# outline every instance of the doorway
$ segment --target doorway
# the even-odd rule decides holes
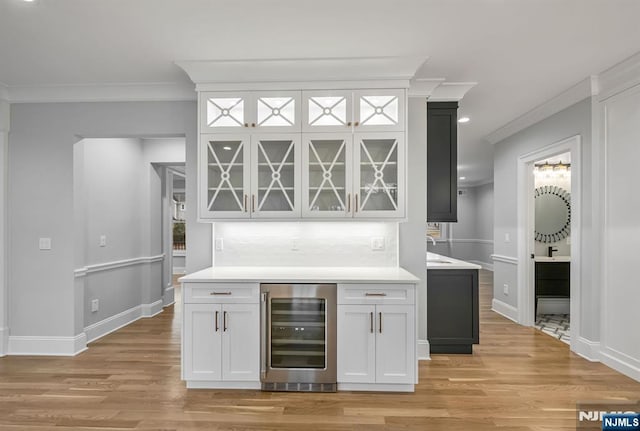
[[[581,237],[580,136],[577,135],[524,155],[518,159],[518,315],[519,323],[528,326],[537,326],[544,331],[573,346],[579,333],[580,315],[580,247]]]

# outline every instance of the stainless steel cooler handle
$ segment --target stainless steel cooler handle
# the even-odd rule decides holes
[[[267,323],[268,303],[268,292],[263,292],[261,295],[261,308],[260,312],[261,322],[261,347],[260,351],[261,369],[261,380],[264,380],[266,378],[267,366],[267,335],[268,327]]]

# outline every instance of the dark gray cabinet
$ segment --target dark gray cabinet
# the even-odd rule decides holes
[[[538,298],[570,298],[570,262],[535,262],[535,314],[537,314],[538,302]]]
[[[462,270],[450,269],[452,270],[427,270],[427,336],[430,346],[431,353],[472,353],[472,344],[479,344],[479,322],[478,269]]]
[[[458,102],[428,102],[427,107],[427,222],[457,222],[457,116]]]

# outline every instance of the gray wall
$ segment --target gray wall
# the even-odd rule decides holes
[[[6,262],[7,239],[6,235],[7,229],[6,223],[7,199],[6,193],[7,187],[7,162],[8,136],[10,121],[10,104],[0,98],[0,356],[6,355],[8,344],[8,314],[7,316],[8,302]]]
[[[424,242],[426,213],[426,125],[427,112],[426,100],[422,98],[409,98],[408,107],[408,132],[407,155],[408,162],[407,203],[407,209],[408,221],[399,225],[399,264],[421,279],[417,286],[418,316],[418,340],[427,340],[426,311],[426,247]]]
[[[481,264],[488,269],[492,269],[493,239],[493,183],[472,187],[459,187],[463,194],[458,194],[458,223],[448,223],[448,237],[440,241],[434,246],[428,240],[427,245],[429,251],[463,260]]]
[[[591,190],[590,186],[592,154],[591,145],[591,99],[586,99],[549,117],[496,144],[494,148],[494,212],[495,216],[494,235],[494,254],[517,259],[517,236],[517,166],[519,157],[575,135],[581,135],[582,149],[581,153],[582,181],[582,225],[581,240],[583,269],[582,278],[582,310],[581,335],[589,340],[598,339],[599,335],[598,323],[599,319],[598,311],[593,308],[594,294],[587,262],[591,261],[590,251],[592,234],[591,217]],[[517,264],[494,261],[494,298],[513,307],[517,307]],[[503,290],[504,283],[510,286],[509,295],[504,295]],[[509,236],[508,242],[505,235]]]
[[[8,280],[9,292],[9,325],[12,335],[37,336],[75,336],[83,331],[81,318],[83,302],[77,300],[81,295],[74,280],[74,228],[70,210],[63,210],[73,208],[73,147],[81,138],[117,137],[185,136],[187,148],[187,171],[191,180],[187,182],[190,253],[188,260],[192,270],[208,266],[211,259],[210,226],[195,223],[196,139],[196,102],[141,102],[137,103],[79,103],[15,104],[11,106],[11,131],[9,138],[8,230],[10,234],[8,242],[13,254],[8,256],[9,268]],[[52,237],[52,251],[41,251],[37,248],[39,237]]]

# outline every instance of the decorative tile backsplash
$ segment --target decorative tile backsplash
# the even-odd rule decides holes
[[[214,266],[369,266],[380,266],[393,267],[398,266],[398,224],[386,222],[218,222],[213,225],[214,245]],[[372,250],[374,246],[378,248],[382,245],[383,249]]]

